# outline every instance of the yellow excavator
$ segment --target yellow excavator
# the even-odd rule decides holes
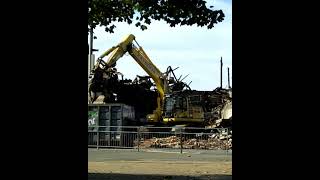
[[[195,123],[202,123],[204,120],[204,112],[201,103],[201,95],[190,95],[190,93],[182,93],[182,88],[187,87],[191,90],[188,85],[178,81],[169,76],[169,71],[174,72],[169,65],[167,72],[163,73],[154,65],[143,49],[137,42],[134,35],[131,34],[126,37],[116,46],[109,49],[98,58],[93,71],[104,70],[104,74],[114,73],[114,67],[116,63],[127,51],[134,59],[154,81],[158,93],[157,102],[157,107],[152,114],[147,115],[147,122],[150,123],[176,124]],[[107,62],[102,59],[109,55]],[[101,80],[106,75],[100,75]],[[112,95],[112,92],[108,93]],[[173,88],[178,87],[180,88]]]

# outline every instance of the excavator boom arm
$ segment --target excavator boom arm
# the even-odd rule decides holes
[[[129,50],[129,53],[135,60],[147,73],[154,81],[159,92],[161,98],[165,97],[164,96],[165,91],[164,86],[164,81],[161,79],[162,75],[162,74],[159,69],[155,66],[144,52],[142,48],[142,47],[137,48],[133,45],[132,49]]]
[[[101,65],[108,69],[109,68],[113,66],[126,52],[130,52],[129,53],[133,58],[145,71],[153,80],[155,82],[157,89],[159,93],[159,97],[157,98],[157,102],[158,106],[153,115],[154,116],[149,116],[147,117],[153,121],[158,121],[161,115],[161,108],[163,103],[165,92],[166,94],[168,90],[167,86],[166,75],[164,74],[155,66],[139,44],[137,43],[138,47],[137,47],[132,43],[135,39],[134,35],[130,34],[120,43],[116,46],[113,47],[109,49],[105,52],[99,57],[97,62],[96,67],[97,68]],[[101,59],[109,55],[110,54],[111,52],[111,54],[107,61],[105,62]]]
[[[113,47],[109,49],[105,52],[98,58],[97,65],[99,65],[104,57],[108,56],[111,52],[111,54],[107,61],[103,64],[107,66],[107,68],[113,66],[116,62],[118,60],[127,52],[129,52],[129,53],[133,58],[145,71],[154,81],[159,92],[161,98],[163,98],[166,90],[164,85],[165,81],[161,80],[163,76],[160,70],[155,66],[142,48],[141,46],[137,47],[133,44],[134,39],[135,41],[135,36],[131,34],[130,34],[121,42],[118,45]]]
[[[107,67],[110,67],[118,60],[128,51],[128,47],[130,47],[132,43],[135,38],[134,35],[130,34],[120,43],[116,46],[113,47],[109,49],[105,52],[98,58],[98,63],[97,61],[98,65],[102,59],[103,58],[111,53],[112,53],[106,63]]]

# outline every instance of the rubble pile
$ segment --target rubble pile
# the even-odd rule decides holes
[[[209,98],[210,99],[208,105],[207,110],[204,114],[205,118],[205,120],[204,124],[209,127],[215,128],[216,127],[230,127],[232,123],[232,90],[217,88],[212,92],[210,93]]]
[[[175,136],[169,136],[171,137],[162,138],[158,138],[154,137],[150,139],[141,139],[140,143],[140,147],[143,148],[180,148],[180,138]]]
[[[219,150],[223,150],[232,149],[232,136],[230,133],[229,135],[225,134],[213,134],[209,136],[207,134],[206,137],[204,135],[202,136],[191,138],[182,137],[182,145],[184,149],[200,149]],[[174,148],[178,149],[181,148],[180,139],[180,137],[174,136],[169,136],[171,137],[162,138],[158,138],[154,137],[149,139],[141,139],[139,146],[141,148]],[[137,148],[137,142],[136,144],[135,142],[136,146]]]

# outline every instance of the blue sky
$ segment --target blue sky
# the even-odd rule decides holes
[[[197,90],[213,90],[220,85],[220,57],[223,57],[223,87],[227,87],[227,67],[230,67],[231,84],[232,82],[232,0],[207,0],[207,6],[213,5],[217,9],[222,9],[226,16],[223,22],[215,25],[215,27],[209,30],[205,27],[189,26],[181,26],[171,27],[163,21],[152,21],[147,30],[143,31],[133,25],[129,25],[125,23],[115,23],[116,26],[115,33],[112,34],[105,32],[103,27],[99,27],[93,32],[98,39],[94,39],[94,48],[100,50],[94,54],[97,57],[105,51],[113,46],[118,44],[127,34],[134,34],[138,43],[145,51],[156,66],[163,72],[170,66],[180,68],[175,71],[176,77],[189,75],[184,81],[188,83],[192,81],[190,88]],[[117,69],[124,74],[124,78],[133,79],[138,75],[147,75],[131,56],[127,54],[117,61]]]

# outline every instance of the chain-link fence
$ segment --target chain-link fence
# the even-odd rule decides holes
[[[128,148],[137,149],[137,151],[148,149],[162,149],[179,150],[182,154],[183,149],[208,150],[232,150],[232,130],[225,128],[203,128],[181,127],[176,128],[172,127],[149,127],[127,126],[99,126],[92,128],[88,128],[88,147],[103,148]]]

